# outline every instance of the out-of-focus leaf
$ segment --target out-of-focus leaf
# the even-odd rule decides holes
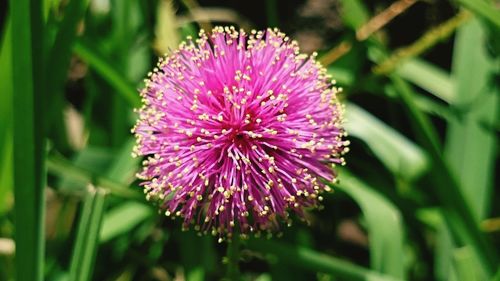
[[[281,262],[315,272],[319,272],[328,273],[343,280],[364,281],[395,281],[400,279],[371,270],[365,268],[351,263],[345,260],[327,255],[301,246],[285,244],[281,242],[274,241],[263,239],[251,239],[247,242],[248,248],[274,256]]]
[[[64,191],[75,191],[75,187],[79,187],[79,184],[85,184],[91,182],[95,183],[97,185],[107,189],[115,195],[124,197],[129,199],[142,200],[143,196],[126,186],[94,173],[86,169],[77,166],[72,162],[59,156],[52,156],[48,158],[47,165],[48,169],[51,173],[60,177],[64,176],[72,179],[70,180],[75,182],[76,185],[70,185],[68,190]],[[80,190],[76,189],[81,192],[81,187]]]
[[[496,281],[500,281],[500,268],[499,268],[495,275],[495,277],[491,280]]]
[[[135,139],[130,139],[125,143],[117,154],[112,163],[106,174],[109,179],[122,183],[127,184],[136,172],[136,168],[141,159],[138,157],[133,158],[131,155],[132,150],[135,144]]]
[[[474,257],[472,252],[471,252],[469,247],[464,247],[453,250],[454,267],[456,271],[457,281],[476,281],[485,280],[484,276],[479,275],[477,270],[478,266],[477,261]]]
[[[84,169],[94,174],[102,174],[106,169],[110,165],[112,157],[112,152],[108,149],[101,147],[88,146],[78,153],[77,153],[72,162],[76,166]],[[82,189],[86,188],[87,183],[77,180],[70,174],[63,174],[61,178],[60,187],[62,189]]]
[[[354,74],[351,69],[343,68],[334,66],[330,66],[329,68],[328,66],[328,72],[336,81],[339,85],[351,85],[355,79]]]
[[[119,95],[128,102],[131,106],[135,107],[139,107],[141,103],[139,95],[137,91],[122,74],[121,74],[108,62],[94,50],[92,48],[81,42],[77,42],[74,46],[73,49],[78,56],[87,63],[92,68],[115,89]]]
[[[342,0],[342,19],[345,24],[353,29],[357,29],[362,26],[366,22],[367,22],[369,18],[369,14],[367,9],[362,1],[356,0]]]
[[[104,243],[118,236],[128,232],[140,223],[146,219],[154,214],[153,210],[149,207],[143,204],[135,202],[129,202],[120,205],[107,212],[104,218],[102,227],[100,232],[99,239],[100,243]]]
[[[456,39],[453,60],[453,74],[455,78],[455,87],[457,91],[451,105],[460,114],[449,120],[445,150],[445,156],[449,166],[459,179],[461,189],[477,222],[485,217],[491,205],[492,180],[494,168],[496,143],[497,142],[494,131],[489,128],[485,128],[481,123],[482,119],[492,124],[496,118],[498,107],[498,94],[490,83],[494,62],[489,58],[484,44],[477,43],[486,41],[485,34],[478,21],[473,21],[459,29]],[[438,253],[436,258],[437,266],[437,273],[441,272],[443,280],[446,273],[453,272],[459,280],[474,280],[473,278],[485,278],[477,260],[471,257],[470,248],[455,249],[450,237],[444,237],[440,235],[439,244],[450,244],[443,253]],[[467,259],[461,254],[452,259],[452,254],[457,252],[462,253],[468,253]]]
[[[13,173],[12,137],[12,98],[13,94],[12,83],[11,52],[12,53],[10,20],[7,19],[4,29],[0,52],[0,124],[0,217],[12,207]]]
[[[401,100],[408,111],[415,129],[416,133],[422,144],[426,149],[433,162],[433,169],[429,170],[433,181],[433,188],[429,190],[431,195],[441,204],[443,214],[446,222],[458,243],[470,246],[473,251],[476,258],[480,260],[480,265],[487,275],[493,274],[493,271],[497,265],[498,258],[489,241],[485,235],[481,232],[477,223],[461,191],[460,185],[445,161],[442,156],[442,149],[436,129],[428,117],[416,106],[415,99],[415,94],[411,86],[400,77],[396,75],[389,75],[390,79],[400,94]]]
[[[406,279],[406,266],[404,262],[404,236],[403,221],[399,210],[389,201],[375,190],[348,173],[344,170],[340,172],[339,183],[336,187],[351,196],[359,205],[366,219],[370,243],[370,250],[371,268],[381,273],[402,279]]]
[[[458,2],[477,15],[487,20],[491,23],[495,25],[497,29],[500,29],[500,10],[490,3],[484,0],[458,0]]]
[[[155,28],[155,41],[154,46],[156,50],[159,54],[165,54],[177,48],[179,43],[179,37],[177,28],[176,17],[176,12],[174,6],[173,0],[158,0],[157,17],[157,22]]]
[[[192,232],[183,232],[176,236],[178,241],[179,241],[181,261],[184,266],[186,276],[186,280],[201,281],[206,280],[207,275],[217,267],[217,259],[213,243],[213,240],[206,236],[199,236]]]
[[[453,171],[460,181],[460,185],[475,217],[478,221],[486,216],[492,203],[491,198],[495,165],[495,152],[497,145],[497,138],[494,131],[482,125],[481,121],[493,124],[498,117],[498,106],[500,90],[491,83],[495,61],[489,57],[484,43],[486,39],[484,30],[478,21],[474,21],[461,28],[457,33],[453,65],[453,74],[456,78],[456,87],[457,91],[456,98],[451,105],[459,112],[459,116],[451,120],[448,128],[446,141],[445,154],[446,159]]]
[[[438,100],[428,96],[419,94],[414,97],[414,101],[416,106],[421,110],[426,113],[434,115],[446,120],[449,120],[452,116],[454,114],[447,104],[443,101],[441,102]],[[394,85],[390,84],[384,87],[384,93],[389,97],[394,98],[398,98],[398,92]]]
[[[386,167],[395,174],[410,180],[416,178],[424,172],[428,166],[426,155],[423,150],[405,137],[363,109],[353,104],[348,104],[346,110],[346,115],[347,121],[345,126],[348,133],[353,136],[363,140]]]
[[[451,78],[445,71],[423,60],[416,58],[413,58],[406,60],[396,68],[396,73],[402,77],[427,91],[439,98],[447,102],[453,101],[455,97],[453,82]]]
[[[72,46],[75,41],[77,34],[77,25],[84,16],[89,0],[71,0],[66,7],[63,20],[62,20],[53,45],[49,52],[48,58],[49,64],[47,64],[47,72],[52,73],[47,76],[47,91],[50,98],[45,105],[52,109],[49,114],[54,117],[55,112],[60,112],[62,109],[64,96],[62,92],[66,80],[72,52]]]
[[[438,241],[434,250],[435,258],[435,276],[437,280],[442,281],[458,281],[453,263],[452,255],[456,245],[453,238],[448,226],[444,222],[443,218],[440,214],[436,217],[438,218],[438,223],[436,229],[436,240]]]

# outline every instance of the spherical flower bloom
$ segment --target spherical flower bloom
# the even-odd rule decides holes
[[[201,31],[198,39],[181,43],[179,49],[161,59],[149,78],[141,94],[144,105],[138,110],[139,118],[133,130],[138,141],[133,154],[149,157],[143,163],[143,170],[138,175],[144,187],[147,198],[156,200],[167,216],[180,216],[186,229],[192,223],[198,231],[228,236],[235,232],[245,235],[251,232],[272,231],[279,228],[280,222],[290,222],[289,212],[304,216],[304,208],[317,207],[322,199],[321,193],[330,189],[321,180],[335,181],[331,165],[343,163],[342,154],[346,144],[342,139],[344,132],[341,126],[342,108],[336,97],[337,90],[324,69],[315,59],[315,55],[309,56],[300,53],[297,43],[275,29],[249,33],[229,28],[216,27],[210,35]]]

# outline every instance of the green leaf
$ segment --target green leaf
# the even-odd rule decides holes
[[[100,233],[99,240],[102,244],[114,238],[125,233],[127,233],[131,230],[136,226],[154,214],[153,210],[149,207],[143,204],[135,202],[128,202],[122,204],[106,213]]]
[[[327,70],[330,75],[334,78],[339,85],[350,85],[354,82],[355,78],[355,74],[353,73],[352,69],[350,69],[342,67],[337,67],[336,65],[334,66],[329,66]]]
[[[15,201],[14,207],[16,251],[15,263],[16,273],[15,279],[19,281],[39,281],[43,280],[45,248],[44,243],[44,203],[45,173],[44,169],[45,147],[45,132],[43,106],[45,99],[44,87],[43,48],[43,9],[41,1],[13,1],[9,2],[12,33],[12,67],[13,96],[14,119],[13,134]]]
[[[74,52],[92,68],[104,79],[111,85],[124,100],[128,102],[130,106],[138,108],[141,104],[141,100],[137,90],[130,84],[124,76],[120,73],[108,62],[103,58],[98,53],[82,42],[77,42],[73,47]]]
[[[85,198],[79,224],[78,226],[75,244],[71,260],[69,275],[71,281],[88,281],[92,279],[93,269],[98,246],[98,238],[105,207],[106,192],[102,189],[98,188],[96,189],[91,186]]]
[[[60,22],[58,31],[53,45],[49,52],[47,68],[49,68],[45,71],[52,73],[47,76],[47,92],[50,98],[50,103],[47,103],[47,106],[51,107],[53,112],[61,109],[63,101],[63,93],[62,93],[67,76],[69,66],[72,53],[72,47],[77,35],[77,26],[85,13],[89,0],[71,0],[65,9],[63,20]]]
[[[248,248],[273,256],[279,260],[293,266],[316,272],[328,273],[345,280],[381,281],[400,280],[396,278],[373,271],[351,263],[343,259],[337,258],[300,246],[287,244],[280,242],[263,239],[251,239],[247,241]]]
[[[358,203],[366,219],[370,244],[370,250],[371,268],[377,270],[378,272],[402,279],[406,279],[406,267],[404,263],[404,236],[403,221],[399,210],[389,201],[375,190],[344,170],[340,172],[339,183],[336,187],[348,194]]]
[[[364,141],[385,166],[393,173],[409,180],[415,179],[428,169],[428,163],[425,152],[419,147],[398,132],[382,122],[374,116],[354,104],[351,103],[346,106],[346,117],[347,121],[345,127],[349,134]]]
[[[356,0],[342,0],[342,19],[344,23],[351,28],[355,30],[362,26],[363,24],[367,22],[369,18],[369,14],[367,9],[362,1]]]
[[[458,0],[458,2],[478,16],[488,20],[491,24],[495,25],[497,29],[500,29],[500,10],[494,6],[494,5],[483,0]]]
[[[455,98],[452,102],[452,108],[459,113],[449,120],[445,150],[445,157],[449,166],[459,180],[461,189],[469,205],[477,223],[486,217],[490,209],[493,184],[495,153],[497,142],[494,131],[482,125],[483,121],[492,124],[497,117],[499,90],[491,86],[491,80],[494,61],[489,57],[484,45],[476,43],[486,41],[485,33],[479,22],[475,20],[465,25],[458,30],[455,43],[453,62],[453,73],[455,77],[457,93]],[[439,242],[450,245],[445,253],[438,256],[436,260],[443,269],[437,268],[442,271],[449,270],[456,272],[459,280],[467,280],[460,277],[471,275],[475,278],[484,278],[477,260],[470,261],[470,257],[464,260],[463,255],[459,255],[460,259],[451,260],[452,254],[457,252],[449,238],[441,236]],[[468,254],[470,256],[470,249],[466,248]]]
[[[485,44],[477,44],[486,41],[486,34],[478,21],[472,21],[460,29],[457,34],[453,62],[453,74],[456,78],[457,95],[452,104],[456,112],[459,112],[458,116],[452,119],[449,124],[446,138],[445,157],[450,167],[459,180],[461,189],[467,200],[477,221],[485,218],[489,212],[492,202],[491,197],[493,190],[493,180],[495,168],[495,153],[498,141],[495,132],[490,128],[485,127],[482,123],[493,124],[498,118],[500,88],[493,86],[494,67],[498,60],[493,60],[488,54]]]
[[[138,157],[132,157],[131,153],[135,144],[135,140],[131,138],[125,143],[117,154],[112,164],[109,168],[106,174],[106,177],[117,182],[125,184],[129,184],[134,177],[137,167],[142,158]]]
[[[91,182],[108,190],[114,195],[127,198],[141,201],[144,200],[143,196],[131,189],[127,186],[116,182],[105,177],[97,175],[90,171],[77,166],[70,161],[60,156],[51,155],[47,160],[48,171],[57,176],[66,176],[71,178],[71,179],[81,183],[87,183]]]
[[[71,162],[71,164],[82,169],[84,169],[95,175],[103,175],[106,170],[110,165],[112,158],[112,152],[108,148],[89,145],[77,153],[76,153]],[[60,180],[59,188],[62,190],[81,190],[86,188],[88,184],[88,181],[81,181],[74,178],[72,174],[68,173],[69,174],[62,174]]]
[[[13,174],[13,151],[12,120],[13,116],[12,107],[13,90],[12,79],[12,36],[10,20],[8,18],[5,23],[0,53],[0,84],[0,112],[0,196],[0,217],[12,207]]]
[[[437,132],[428,118],[415,104],[415,94],[410,86],[401,78],[395,75],[391,75],[390,78],[399,93],[404,105],[408,111],[413,122],[414,128],[421,142],[428,152],[433,164],[433,169],[431,169],[431,177],[434,183],[433,188],[429,189],[430,193],[441,205],[445,219],[453,235],[463,245],[469,245],[473,250],[475,257],[479,259],[481,265],[489,277],[497,266],[497,256],[485,235],[481,232],[472,212],[463,195],[460,186],[442,157],[442,151]]]
[[[455,99],[454,86],[452,79],[445,71],[423,60],[416,58],[412,58],[410,59],[404,60],[402,64],[397,66],[396,73],[406,80],[411,82],[439,98],[449,103]]]
[[[214,249],[212,238],[204,235],[198,235],[192,231],[188,231],[186,232],[177,232],[176,239],[179,243],[181,262],[183,264],[186,277],[186,280],[194,281],[199,280],[206,280],[209,272],[213,272],[219,262]]]
[[[474,256],[469,247],[464,247],[460,248],[456,248],[453,252],[454,267],[456,271],[457,281],[476,281],[485,280],[484,277],[479,274],[477,270],[479,266]]]

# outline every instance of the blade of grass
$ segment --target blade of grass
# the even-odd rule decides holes
[[[136,202],[126,202],[115,207],[105,215],[102,230],[101,228],[100,239],[101,243],[105,243],[113,238],[129,231],[140,223],[154,215],[153,210],[146,205]],[[135,171],[140,158],[134,158],[130,156],[130,154],[135,143],[134,139],[130,139],[120,150],[108,171],[106,172],[105,177],[118,183],[124,184],[128,184]]]
[[[213,272],[216,267],[218,258],[216,255],[212,238],[207,236],[199,236],[194,232],[187,231],[189,232],[176,232],[176,240],[179,241],[180,253],[181,261],[184,267],[186,278],[186,280],[206,280],[209,273]]]
[[[86,170],[76,166],[70,161],[60,156],[49,156],[47,160],[47,166],[50,173],[60,176],[64,175],[70,177],[74,180],[82,182],[90,182],[107,189],[114,195],[122,197],[127,198],[143,201],[144,197],[139,193],[129,188],[125,185],[116,182],[104,177],[96,175]]]
[[[396,278],[405,279],[406,273],[406,267],[404,263],[404,237],[403,222],[400,211],[389,201],[375,190],[353,176],[349,174],[345,169],[339,175],[339,184],[331,187],[337,188],[348,194],[358,203],[366,219],[370,242],[370,250],[371,268],[376,270],[381,273],[390,275]]]
[[[11,209],[12,205],[13,176],[12,173],[13,158],[12,151],[13,147],[12,132],[12,116],[13,118],[12,105],[13,92],[12,85],[12,66],[11,62],[12,58],[12,37],[10,19],[6,19],[4,29],[0,53],[0,81],[3,81],[0,84],[0,100],[0,161],[0,217],[7,211]]]
[[[113,56],[113,63],[115,67],[122,70],[125,78],[130,82],[129,67],[130,69],[129,61],[131,46],[134,42],[134,38],[136,30],[133,19],[140,13],[140,9],[133,9],[137,3],[136,1],[129,1],[115,0],[111,2],[112,8],[110,11],[111,19],[111,23],[113,27],[113,32],[111,37],[112,51],[115,56]],[[111,145],[114,147],[120,147],[126,139],[129,132],[129,127],[127,116],[129,109],[128,104],[118,95],[111,95],[110,115],[111,119],[110,135]]]
[[[472,14],[465,10],[462,10],[453,17],[439,25],[425,32],[421,37],[411,44],[405,47],[400,48],[392,53],[388,58],[378,63],[378,65],[372,68],[373,73],[378,74],[388,74],[394,71],[396,67],[402,63],[403,61],[420,55],[434,46],[438,43],[450,37],[457,28],[472,18]]]
[[[476,260],[471,252],[469,247],[463,247],[454,250],[453,253],[454,267],[457,272],[456,276],[457,276],[458,281],[475,281],[484,280],[484,276],[481,277],[478,273],[477,269],[478,267]]]
[[[102,227],[100,232],[99,239],[100,243],[105,243],[118,236],[128,232],[140,223],[149,217],[153,216],[154,214],[153,210],[146,205],[140,203],[134,202],[128,202],[114,208],[105,215]]]
[[[124,184],[129,184],[131,179],[134,175],[136,171],[137,166],[141,160],[139,157],[131,157],[131,153],[135,144],[135,139],[130,138],[120,149],[115,158],[112,164],[106,173],[105,176],[111,180]]]
[[[397,67],[396,72],[397,74],[406,80],[409,81],[427,91],[437,97],[449,103],[455,99],[454,84],[450,76],[443,70],[421,59],[416,58],[412,58],[405,61]]]
[[[395,174],[411,180],[422,174],[428,167],[428,163],[426,155],[423,150],[405,137],[363,109],[353,104],[348,104],[346,110],[346,117],[347,121],[345,127],[348,133],[353,136],[363,140],[387,168]]]
[[[478,16],[483,18],[487,20],[491,23],[495,25],[500,30],[500,10],[496,8],[492,4],[482,0],[458,0],[459,3],[474,13]]]
[[[226,260],[226,280],[231,281],[236,281],[241,280],[241,275],[239,267],[240,253],[240,239],[238,235],[236,235],[227,243]]]
[[[66,78],[72,52],[72,48],[77,36],[77,26],[84,16],[89,0],[70,0],[64,11],[64,18],[59,24],[59,29],[57,33],[53,44],[48,55],[48,61],[47,70],[52,74],[47,76],[47,91],[52,98],[54,98],[56,92],[61,91]],[[51,106],[51,103],[46,105]]]
[[[82,213],[78,227],[76,240],[71,261],[69,275],[71,281],[87,281],[91,280],[93,272],[94,262],[97,253],[98,243],[98,237],[105,207],[106,191],[102,189],[90,187],[84,202]]]
[[[100,55],[83,42],[77,41],[73,48],[74,52],[92,68],[116,90],[119,95],[133,107],[137,108],[141,105],[141,100],[137,90],[128,82],[124,76],[120,73],[108,62]]]
[[[48,126],[55,135],[53,139],[54,144],[61,149],[67,149],[68,145],[67,136],[63,122],[64,92],[64,85],[66,80],[72,52],[72,47],[77,35],[77,27],[80,21],[84,16],[89,0],[70,0],[64,11],[64,18],[58,25],[58,30],[53,44],[49,51],[46,73],[51,73],[47,76],[46,91],[48,96],[45,102],[44,107],[49,108],[47,120]]]
[[[485,236],[480,232],[479,226],[476,222],[470,209],[461,192],[461,188],[442,157],[442,151],[437,134],[428,117],[419,110],[414,101],[415,94],[409,85],[401,78],[395,75],[389,75],[390,78],[394,85],[399,91],[401,99],[413,122],[414,128],[420,140],[432,159],[434,164],[431,170],[432,178],[435,184],[431,191],[437,200],[442,204],[444,215],[453,235],[464,245],[470,245],[473,249],[475,255],[486,273],[491,276],[496,268],[498,259],[492,247]]]
[[[342,0],[342,19],[345,24],[355,30],[361,27],[365,23],[369,20],[369,14],[366,7],[362,1],[356,0]]]
[[[372,281],[376,280],[380,281],[399,280],[390,276],[379,273],[348,262],[343,259],[337,258],[324,254],[315,251],[307,248],[264,239],[251,239],[247,241],[247,246],[253,250],[274,256],[280,260],[287,263],[291,266],[296,266],[314,272],[328,273],[332,275],[346,280],[361,281]]]
[[[490,80],[493,74],[494,64],[483,44],[476,44],[486,40],[486,35],[478,21],[474,20],[458,30],[455,42],[452,71],[455,78],[457,93],[451,105],[454,111],[459,113],[449,120],[445,150],[445,158],[448,164],[461,183],[462,191],[471,208],[473,214],[477,222],[484,219],[490,209],[496,145],[496,138],[494,132],[481,124],[482,120],[486,120],[490,123],[496,119],[498,104],[498,95],[490,85]],[[441,262],[437,265],[445,267],[440,271],[451,270],[459,272],[458,276],[462,276],[464,266],[453,262],[451,258],[452,254],[462,249],[456,250],[452,247],[448,247],[447,251],[435,260]],[[471,266],[467,272],[478,278],[482,273],[477,266]],[[446,239],[440,238],[439,243],[451,244]]]
[[[45,131],[43,109],[44,94],[43,77],[43,14],[42,1],[19,1],[9,2],[12,30],[12,54],[12,70],[13,92],[16,93],[13,98],[14,118],[14,161],[15,205],[14,209],[15,221],[16,256],[15,261],[16,274],[15,279],[19,281],[43,281],[44,255],[44,190],[45,184],[44,161],[44,137]]]
[[[484,127],[480,122],[485,121],[491,124],[497,119],[498,106],[500,90],[495,91],[491,80],[494,75],[495,61],[489,55],[485,45],[477,42],[486,42],[486,35],[478,21],[473,21],[460,29],[456,39],[453,67],[453,74],[456,78],[457,95],[452,105],[456,112],[460,112],[459,116],[451,120],[448,127],[445,150],[445,157],[452,170],[460,181],[463,194],[472,208],[473,214],[477,221],[485,218],[489,211],[491,204],[491,198],[495,165],[495,153],[497,145],[497,139],[494,131]]]

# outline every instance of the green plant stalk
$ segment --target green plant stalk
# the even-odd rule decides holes
[[[231,281],[235,281],[240,280],[239,261],[240,254],[239,250],[240,246],[240,239],[239,235],[235,234],[233,234],[233,236],[229,242],[228,240],[226,259],[227,257],[227,268],[226,279]]]
[[[76,166],[69,161],[61,157],[57,156],[49,156],[47,160],[47,167],[50,172],[56,175],[70,175],[73,179],[87,183],[90,182],[96,185],[106,189],[114,195],[122,197],[139,201],[144,201],[144,197],[139,193],[135,192],[124,185],[112,180],[105,177],[97,176],[86,170]]]
[[[126,1],[118,0],[113,2],[113,9],[111,12],[111,17],[114,28],[112,36],[113,38],[113,53],[115,53],[117,58],[114,63],[115,67],[122,70],[123,77],[128,78],[127,71],[129,67],[128,62],[130,45],[133,41],[134,34],[130,31],[134,30],[129,18],[132,11],[132,5],[131,1]],[[114,147],[120,147],[129,134],[129,126],[127,119],[128,108],[129,104],[118,95],[113,95],[109,98],[111,103],[110,110],[110,117],[111,121],[110,134],[111,145]],[[136,96],[138,95],[136,90]]]
[[[470,13],[464,10],[462,10],[455,16],[444,23],[428,31],[410,46],[404,47],[394,51],[392,55],[373,68],[373,72],[376,74],[388,74],[395,70],[398,65],[404,60],[409,58],[418,56],[438,43],[447,38],[460,26],[472,18]]]
[[[71,281],[87,281],[91,280],[94,264],[95,257],[97,252],[98,242],[98,238],[104,212],[106,195],[106,191],[99,188],[96,189],[91,186],[88,192],[84,202],[82,213],[78,227],[76,240],[73,254],[71,262],[69,276]]]
[[[14,209],[16,249],[15,266],[16,270],[15,279],[19,281],[43,281],[44,263],[44,188],[45,184],[44,159],[45,131],[43,109],[44,94],[43,89],[44,74],[43,67],[43,16],[42,1],[12,0],[9,4],[12,28],[12,58],[13,79],[14,137],[14,187],[15,205]]]
[[[0,47],[0,79],[2,79],[0,86],[0,114],[0,187],[0,217],[12,209],[12,205],[11,198],[13,190],[13,173],[12,169],[13,163],[12,156],[13,158],[13,121],[12,98],[13,100],[12,77],[12,31],[10,18],[6,18],[3,30],[3,36]]]
[[[116,89],[118,94],[132,106],[136,108],[140,107],[141,103],[141,99],[136,90],[128,81],[124,79],[124,76],[111,66],[111,64],[104,59],[98,54],[93,50],[85,44],[81,42],[76,42],[73,47],[73,51],[92,68],[98,73],[113,87]]]
[[[493,250],[494,248],[487,240],[480,230],[461,191],[460,187],[458,183],[447,166],[442,155],[442,149],[438,139],[437,133],[428,118],[417,107],[414,102],[414,95],[412,89],[401,77],[392,74],[390,78],[400,93],[400,97],[414,122],[415,130],[421,141],[423,146],[426,148],[433,160],[434,166],[431,171],[434,180],[436,184],[434,188],[436,198],[443,206],[444,216],[454,236],[464,245],[470,244],[475,255],[489,276],[493,275],[498,265],[498,258]]]
[[[47,126],[54,133],[54,137],[53,141],[60,150],[69,146],[67,140],[63,117],[64,97],[64,85],[66,80],[72,53],[72,48],[77,36],[77,27],[85,13],[89,0],[70,0],[64,11],[64,18],[59,24],[59,29],[57,33],[53,44],[48,53],[48,63],[46,63],[46,73],[51,73],[47,76],[46,91],[48,96],[44,105],[48,109]]]
[[[319,272],[331,274],[342,279],[356,281],[366,281],[370,280],[389,281],[400,280],[356,265],[341,259],[329,256],[325,254],[319,253],[307,248],[290,245],[266,239],[251,239],[247,241],[247,246],[251,249],[277,257],[281,261],[286,262],[287,264],[315,272]]]
[[[457,0],[463,6],[477,15],[487,20],[491,23],[498,29],[500,30],[500,9],[496,9],[490,2],[492,1],[488,1],[480,0],[482,1],[472,0]]]

